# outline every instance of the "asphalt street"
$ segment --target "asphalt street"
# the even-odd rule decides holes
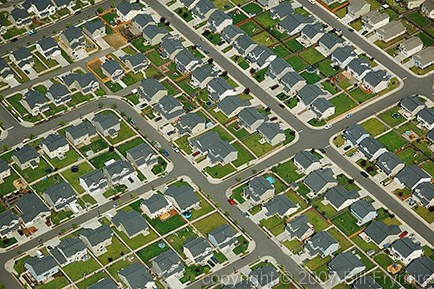
[[[151,185],[157,186],[176,176],[187,175],[209,195],[214,202],[220,203],[222,209],[229,212],[232,218],[238,222],[256,242],[257,246],[255,251],[250,255],[234,264],[219,271],[217,275],[230,273],[234,267],[240,267],[252,261],[258,256],[271,255],[300,281],[305,277],[302,269],[290,258],[281,253],[280,248],[265,235],[254,223],[242,216],[238,209],[229,205],[224,194],[227,188],[237,183],[236,178],[244,179],[251,176],[253,169],[259,172],[286,159],[302,149],[311,148],[327,147],[329,138],[351,124],[364,119],[389,106],[394,104],[406,95],[418,93],[432,98],[432,87],[434,76],[420,79],[414,76],[393,62],[386,56],[364,40],[355,34],[350,32],[331,16],[306,1],[299,1],[331,26],[342,29],[345,36],[395,73],[405,81],[402,89],[378,102],[355,113],[351,119],[343,119],[333,125],[330,130],[317,130],[306,126],[287,110],[279,107],[279,103],[254,81],[249,77],[240,72],[239,68],[223,56],[213,47],[207,43],[201,42],[199,36],[181,20],[175,16],[162,4],[157,1],[147,1],[160,15],[166,17],[183,35],[194,43],[199,43],[210,52],[210,55],[218,65],[225,68],[230,75],[236,75],[236,80],[245,87],[249,87],[252,93],[277,113],[279,117],[287,122],[297,131],[301,131],[300,140],[252,167],[218,184],[212,184],[187,160],[180,154],[171,153],[170,158],[174,165],[174,169],[165,179],[159,178]],[[0,145],[6,144],[12,146],[19,143],[31,133],[36,135],[57,127],[60,121],[68,122],[88,113],[96,111],[99,102],[103,102],[107,108],[116,103],[119,110],[124,112],[135,120],[141,132],[147,135],[149,139],[158,141],[168,149],[171,145],[127,104],[120,100],[107,98],[95,101],[40,125],[30,128],[23,127],[15,120],[3,106],[0,107],[0,114],[2,119],[7,127],[14,127],[13,131]],[[434,239],[433,231],[403,207],[402,204],[369,179],[365,179],[359,175],[359,171],[337,152],[331,148],[326,148],[326,154],[349,175],[389,207],[387,208],[412,226],[414,230],[432,244]],[[97,216],[98,212],[103,213],[112,207],[113,202],[109,202],[50,231],[40,237],[44,242],[56,236],[64,227],[68,228],[74,223],[80,224],[84,221]],[[17,250],[24,252],[38,245],[39,240],[33,240],[9,252],[0,255],[0,263],[3,264],[16,255]],[[16,280],[1,266],[0,271],[0,283],[4,283],[7,288],[18,288]],[[86,14],[94,12],[90,10],[66,21],[73,23],[86,18]],[[316,282],[304,282],[310,288],[321,288]],[[65,28],[65,21],[61,21],[56,24],[58,28],[49,28],[59,30]],[[150,189],[151,184],[146,184],[140,191],[145,191]],[[31,42],[38,41],[32,38],[25,38],[22,45],[30,39]],[[198,282],[191,287],[199,288],[202,282]],[[130,197],[126,194],[121,200],[125,201]],[[39,37],[40,33],[32,36]]]

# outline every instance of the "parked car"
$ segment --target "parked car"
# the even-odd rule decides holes
[[[169,153],[164,149],[163,148],[162,152],[164,156],[168,157],[169,155]]]
[[[351,147],[351,145],[348,145],[344,147],[345,152],[346,151],[350,149]]]
[[[351,112],[350,114],[348,114],[344,117],[348,119],[352,117],[352,116]]]
[[[147,105],[147,103],[142,103],[142,105],[141,103],[139,107],[142,109],[146,107]]]
[[[326,152],[323,148],[319,148],[320,152],[325,154]]]
[[[277,117],[274,117],[270,118],[270,121],[275,121],[279,118]]]
[[[285,108],[285,105],[283,103],[279,103],[279,105],[281,108]]]
[[[408,231],[404,230],[406,231],[402,231],[404,232],[400,233],[399,238],[403,238],[407,236],[408,235]]]
[[[228,203],[233,206],[236,206],[236,202],[232,199],[228,199]]]
[[[368,178],[369,178],[369,176],[365,171],[361,171],[360,173],[363,177]]]
[[[28,35],[31,35],[36,34],[36,30],[33,29],[33,30],[28,31]]]
[[[191,155],[194,157],[195,157],[201,153],[198,151],[195,152]]]
[[[11,42],[15,42],[19,39],[16,37],[14,38],[13,39],[12,37]]]
[[[179,152],[179,148],[175,146],[172,147],[173,151],[175,151],[177,154]]]
[[[324,127],[325,130],[327,130],[331,128],[332,126],[332,124],[326,124]]]
[[[273,90],[274,90],[278,88],[279,86],[279,84],[276,84],[270,87],[272,91]]]

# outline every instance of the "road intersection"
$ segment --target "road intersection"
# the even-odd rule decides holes
[[[185,158],[180,154],[171,154],[170,157],[175,169],[165,178],[158,179],[141,187],[142,192],[158,186],[177,176],[187,175],[210,196],[213,201],[221,204],[222,209],[229,212],[231,216],[257,242],[255,252],[232,265],[238,267],[251,263],[257,256],[272,255],[301,283],[305,285],[309,284],[309,288],[322,288],[313,278],[307,280],[305,273],[291,258],[282,254],[274,254],[281,249],[273,242],[252,222],[244,217],[238,209],[229,205],[226,200],[225,191],[237,183],[237,179],[244,179],[251,176],[253,170],[260,172],[286,159],[302,149],[325,147],[328,157],[377,198],[388,205],[389,210],[407,222],[415,231],[433,246],[434,240],[434,233],[431,228],[402,206],[400,202],[372,181],[359,175],[359,171],[344,157],[332,148],[328,148],[330,138],[349,125],[362,120],[391,105],[395,104],[403,97],[410,94],[420,94],[432,99],[434,75],[423,78],[417,77],[393,61],[381,51],[353,32],[347,31],[346,26],[335,19],[333,15],[324,12],[321,7],[314,6],[306,0],[300,0],[301,4],[330,26],[343,29],[345,37],[394,73],[401,79],[402,85],[399,90],[381,98],[381,101],[375,100],[363,106],[349,119],[344,118],[334,123],[332,128],[328,130],[317,129],[307,126],[288,111],[279,107],[279,102],[271,96],[251,78],[240,71],[234,63],[224,57],[215,47],[208,43],[201,43],[218,65],[225,68],[230,75],[236,75],[239,83],[249,88],[253,94],[266,104],[282,119],[289,123],[291,127],[300,132],[299,142],[290,145],[246,170],[219,183],[212,183]],[[96,111],[101,101],[106,108],[116,104],[118,109],[134,119],[139,130],[152,140],[157,140],[166,148],[172,145],[156,131],[127,103],[116,97],[107,97],[88,103],[80,108],[66,113],[41,125],[30,127],[23,126],[1,105],[0,111],[5,127],[13,127],[13,131],[0,145],[6,144],[11,147],[20,143],[29,134],[37,135],[57,127],[60,121],[67,123],[89,113]],[[200,42],[200,36],[160,2],[147,0],[147,2],[155,11],[168,20],[182,34],[194,43]],[[39,237],[44,242],[60,234],[62,228],[68,228],[74,223],[80,224],[112,208],[115,202],[111,201],[103,205],[71,220]],[[18,250],[24,252],[38,245],[39,239],[34,239],[6,253],[0,255],[0,262],[3,266],[6,261],[16,256]],[[0,271],[0,283],[7,284],[6,288],[17,288],[17,280],[2,267]],[[77,22],[93,10],[89,9],[84,13],[70,17],[66,21]],[[46,29],[59,30],[65,28],[65,21],[60,21]],[[216,273],[220,275],[233,273],[233,267],[228,267]],[[35,34],[30,40],[26,37],[18,41],[36,41],[42,34]],[[120,201],[125,202],[129,200],[129,195],[124,195]],[[14,42],[0,47],[16,46],[20,43]],[[200,288],[200,283],[191,285],[192,288]],[[31,82],[40,82],[40,78]],[[52,72],[43,77],[50,77]],[[30,81],[24,86],[31,86]]]

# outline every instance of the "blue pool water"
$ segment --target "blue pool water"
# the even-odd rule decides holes
[[[274,184],[275,181],[273,177],[269,176],[265,178],[270,184]]]

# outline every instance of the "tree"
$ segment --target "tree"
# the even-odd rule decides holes
[[[92,5],[96,4],[95,3],[95,0],[91,0],[88,2]]]
[[[166,21],[165,24],[166,26],[170,26],[170,21]]]
[[[60,126],[64,126],[65,124],[65,122],[64,121],[60,121],[59,124]]]
[[[252,68],[250,70],[250,74],[254,74],[256,71],[256,69]]]
[[[227,71],[223,71],[221,75],[222,77],[226,77],[228,74],[228,72]]]
[[[364,167],[368,164],[367,163],[366,160],[362,160],[360,163],[361,166]]]
[[[116,6],[116,4],[113,0],[110,5],[111,8],[115,8]]]
[[[116,104],[112,104],[111,108],[112,106],[112,109],[117,109],[117,104],[115,103]]]
[[[97,9],[98,14],[99,13],[102,13],[104,10],[105,9],[101,6],[100,5]]]
[[[165,23],[166,19],[165,17],[161,17],[160,19],[160,23]]]
[[[207,36],[212,33],[211,32],[211,31],[207,29],[207,30],[204,31],[202,35],[206,37]]]
[[[354,180],[352,179],[348,179],[348,183],[351,184],[355,183],[354,182]]]
[[[246,94],[249,94],[250,92],[250,88],[246,87],[243,92]]]
[[[101,102],[98,103],[98,108],[102,109],[101,108],[103,107],[103,103]]]
[[[373,167],[375,166],[370,165],[372,166],[369,166],[365,169],[369,172],[373,172],[375,168]]]
[[[7,144],[3,144],[3,151],[7,151],[8,147]]]
[[[208,64],[212,64],[214,60],[212,59],[214,58],[209,58],[208,60]]]
[[[67,22],[65,26],[67,28],[69,28],[71,24],[68,22]]]
[[[188,17],[189,14],[186,12],[185,11],[182,15],[182,16],[184,19]]]

